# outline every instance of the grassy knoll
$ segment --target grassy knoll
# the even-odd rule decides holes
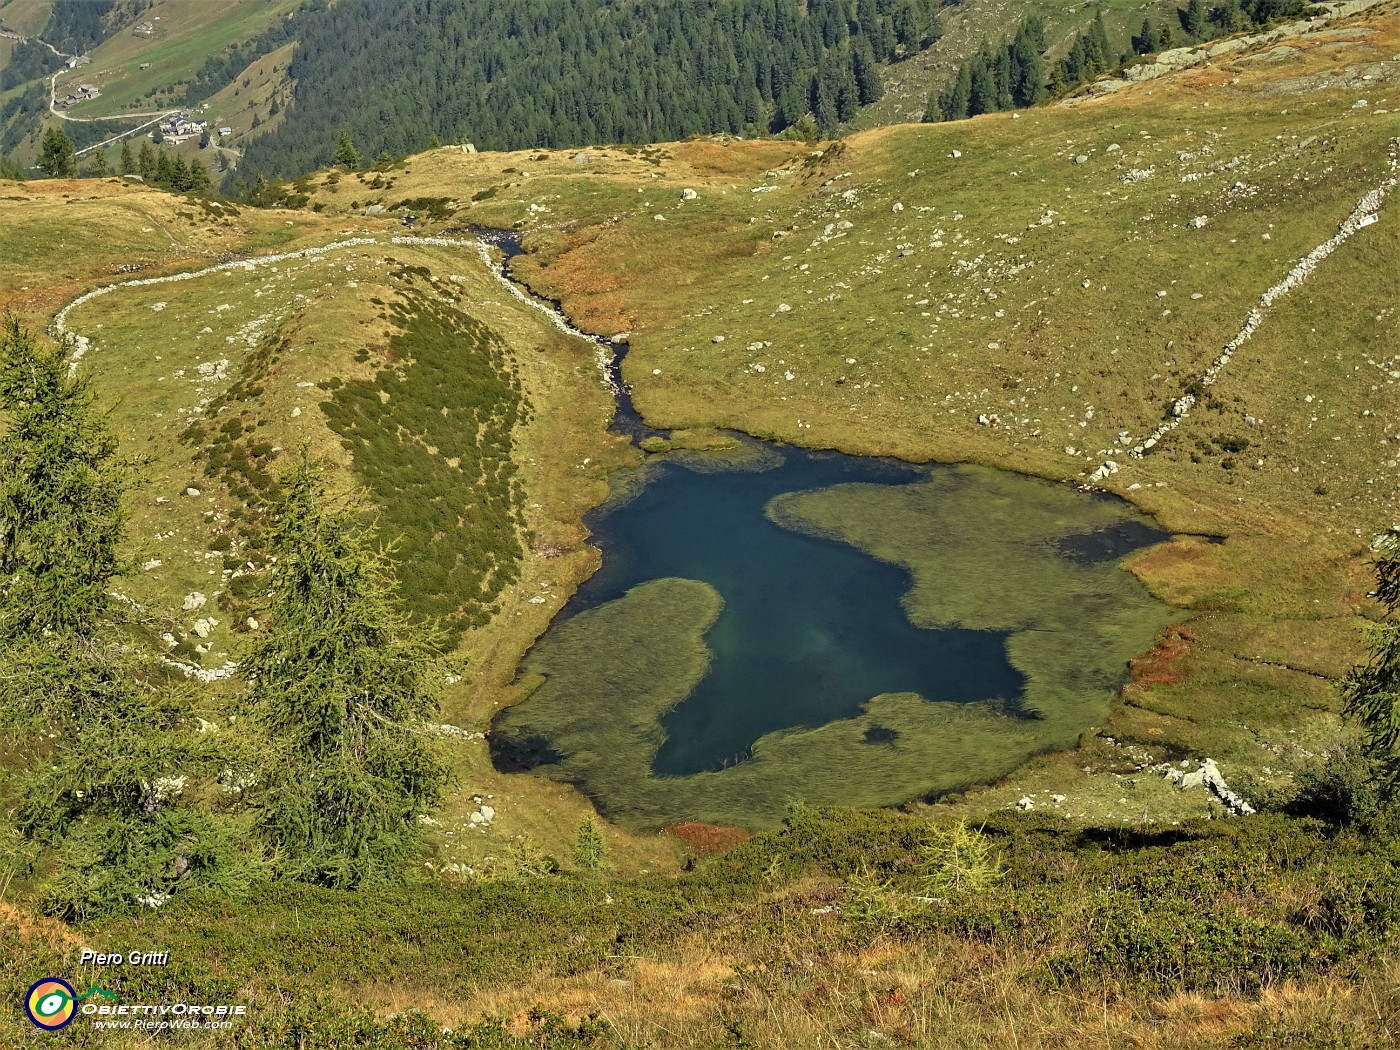
[[[47,180],[0,184],[0,213],[5,217],[0,239],[0,309],[9,309],[42,328],[60,307],[84,292],[123,280],[154,276],[207,266],[232,252],[254,253],[274,250],[302,237],[326,236],[344,224],[306,212],[295,216],[242,208],[227,202],[204,202],[113,179]]]
[[[484,626],[500,608],[494,602],[517,577],[523,539],[522,485],[511,453],[512,432],[529,410],[506,358],[508,349],[489,327],[435,300],[439,291],[450,295],[456,288],[438,283],[426,269],[403,268],[392,275],[404,283],[429,282],[426,290],[405,290],[392,319],[401,332],[390,339],[384,356],[406,366],[383,368],[373,381],[338,385],[322,410],[354,459],[357,475],[369,481],[387,531],[399,537],[404,597],[419,613],[439,618],[453,639],[465,625]]]
[[[589,345],[561,334],[505,293],[469,248],[367,247],[169,284],[120,289],[79,306],[68,315],[68,328],[92,339],[81,366],[91,369],[125,453],[141,463],[131,501],[130,554],[140,568],[119,587],[146,610],[153,635],[170,634],[175,658],[213,669],[238,658],[248,616],[258,616],[256,530],[267,486],[288,452],[303,444],[333,467],[330,483],[349,499],[365,494],[383,509],[390,532],[422,531],[408,502],[394,499],[394,466],[361,471],[324,414],[340,389],[374,386],[384,371],[425,380],[394,389],[395,409],[416,433],[442,432],[411,450],[447,467],[430,499],[468,508],[478,479],[461,476],[444,407],[475,395],[461,378],[486,360],[470,349],[484,322],[495,333],[483,346],[531,413],[492,436],[493,477],[513,472],[507,530],[496,540],[512,551],[492,626],[461,637],[464,675],[444,696],[443,720],[476,731],[509,699],[518,659],[597,558],[584,544],[580,515],[605,497],[607,469],[637,455],[603,432],[611,407]],[[354,233],[387,235],[394,225],[291,213],[228,208],[219,216],[179,197],[104,181],[17,185],[4,203],[5,303],[37,327],[77,293],[123,279],[204,268],[231,251],[248,255],[313,247]],[[437,863],[508,869],[512,843],[535,842],[563,855],[592,806],[546,782],[497,775],[479,738],[453,743],[454,791],[437,820]],[[672,864],[673,841],[643,842],[609,828],[614,857],[623,870]],[[216,684],[202,713],[220,721],[227,689]],[[490,802],[499,814],[488,829],[469,822],[479,803]],[[434,573],[442,559],[415,549],[411,570]],[[459,558],[473,547],[422,537]],[[199,618],[218,621],[203,640],[192,629]],[[87,251],[72,251],[74,229],[84,231]]]

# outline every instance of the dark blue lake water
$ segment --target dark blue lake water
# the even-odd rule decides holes
[[[603,554],[603,568],[582,586],[563,616],[619,598],[634,585],[661,577],[682,577],[709,582],[725,600],[724,610],[705,638],[715,657],[700,686],[662,720],[668,738],[652,766],[659,775],[682,775],[718,768],[746,757],[749,746],[768,732],[853,717],[873,695],[911,690],[931,700],[964,701],[993,698],[1013,703],[1022,691],[1023,676],[1007,661],[1004,632],[917,628],[907,617],[899,601],[910,585],[909,573],[840,542],[795,533],[768,520],[763,509],[775,495],[857,481],[899,485],[927,477],[927,468],[782,447],[780,465],[768,470],[697,471],[663,460],[643,490],[623,505],[595,512],[588,523]]]
[[[707,461],[701,470],[689,453],[651,458],[642,483],[625,484],[631,498],[615,500],[585,518],[602,553],[602,568],[582,585],[551,628],[586,610],[614,601],[639,584],[668,576],[704,581],[723,597],[723,611],[703,639],[713,655],[706,676],[660,720],[666,738],[650,765],[652,774],[671,778],[724,768],[746,759],[754,742],[774,731],[817,726],[857,716],[873,696],[909,692],[931,701],[968,702],[994,699],[1015,710],[1027,680],[1008,660],[1006,632],[916,627],[901,604],[912,583],[909,572],[848,544],[782,528],[765,517],[765,508],[775,496],[856,482],[896,486],[916,482],[944,469],[803,450],[744,439],[752,456]],[[1132,520],[1062,539],[1054,554],[1084,567],[1115,561],[1132,550],[1169,538],[1148,521]],[[528,768],[561,762],[545,737],[508,731],[492,736],[492,755],[502,768]],[[646,437],[666,435],[647,426],[633,406],[619,368],[628,347],[603,345],[613,354],[609,374],[618,405],[612,428],[638,444]],[[599,720],[613,717],[607,706],[591,713],[575,706],[566,671],[551,703]],[[509,232],[476,230],[512,257],[520,252],[519,238]],[[593,734],[570,729],[568,744],[593,753],[607,734]],[[867,728],[866,744],[885,742],[894,732],[878,725]],[[626,653],[598,653],[611,664],[626,664]],[[635,790],[649,791],[645,777]]]

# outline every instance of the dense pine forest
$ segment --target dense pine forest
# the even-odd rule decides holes
[[[295,103],[282,127],[249,145],[243,174],[294,175],[329,163],[342,126],[367,155],[420,150],[433,136],[498,149],[673,140],[700,133],[781,132],[810,113],[820,131],[830,131],[883,91],[875,63],[893,61],[930,45],[940,34],[933,0],[811,0],[668,0],[662,3],[611,3],[606,0],[512,0],[508,3],[441,4],[430,0],[364,0],[310,11],[300,19],[300,44],[289,72],[296,84]]]
[[[84,0],[84,2],[55,2],[48,23],[39,35],[47,42],[65,53],[81,54],[100,43],[109,33],[108,17],[115,5],[113,0]],[[128,14],[136,14],[146,5],[138,2]]]
[[[1146,55],[1268,25],[1301,15],[1307,4],[1302,0],[1226,0],[1209,7],[1205,0],[1193,0],[1156,24],[1146,17],[1139,32],[1131,37],[1129,51],[1115,50],[1100,10],[1089,27],[1079,34],[1059,63],[1047,63],[1044,26],[1039,16],[1031,15],[1021,24],[1013,39],[999,48],[984,42],[978,53],[962,65],[941,89],[931,94],[925,113],[925,121],[961,120],[973,116],[1031,106],[1071,90],[1101,74]]]

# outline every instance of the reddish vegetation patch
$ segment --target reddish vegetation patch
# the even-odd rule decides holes
[[[724,851],[735,847],[751,838],[751,834],[743,829],[735,826],[713,824],[696,821],[675,824],[665,828],[666,832],[680,839],[698,853],[703,854]]]
[[[1164,639],[1153,649],[1142,657],[1129,661],[1131,675],[1129,687],[1145,688],[1154,685],[1174,685],[1182,680],[1183,675],[1175,665],[1188,651],[1191,643],[1197,639],[1189,627],[1178,625],[1170,630]]]

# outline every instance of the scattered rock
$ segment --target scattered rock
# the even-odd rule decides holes
[[[187,595],[183,600],[182,607],[184,611],[193,611],[203,606],[207,600],[206,596],[202,592],[195,591]]]
[[[698,192],[691,188],[684,188],[681,194],[681,199],[684,201],[692,201],[698,199]]]

